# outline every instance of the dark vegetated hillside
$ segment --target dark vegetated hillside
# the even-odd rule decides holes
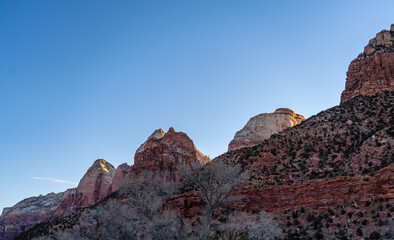
[[[301,183],[315,179],[327,179],[342,176],[373,176],[381,169],[393,163],[394,155],[392,148],[394,132],[394,120],[393,116],[394,106],[394,99],[392,91],[373,97],[366,97],[360,96],[341,105],[329,109],[311,117],[301,124],[273,136],[262,144],[254,147],[237,150],[226,153],[216,158],[222,160],[236,162],[241,164],[252,172],[251,180],[258,182],[262,185],[275,185],[290,184],[294,182]]]
[[[339,239],[368,237],[374,230],[387,237],[391,234],[394,190],[394,151],[392,150],[394,133],[394,92],[386,92],[372,97],[359,96],[341,105],[329,109],[311,117],[301,124],[273,136],[258,146],[231,151],[215,159],[238,163],[251,173],[248,185],[236,193],[245,197],[238,209],[255,210],[261,208],[274,212],[288,233],[288,239],[303,239],[307,236],[319,239],[326,238]]]

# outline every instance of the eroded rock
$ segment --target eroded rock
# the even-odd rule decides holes
[[[306,119],[303,116],[296,113],[290,109],[286,108],[279,108],[273,113],[263,113],[251,118],[244,127],[244,128],[236,133],[234,139],[230,142],[228,150],[229,151],[246,147],[251,147],[257,145],[261,143],[265,140],[270,138],[271,135],[281,132],[290,127],[292,127],[300,123]]]

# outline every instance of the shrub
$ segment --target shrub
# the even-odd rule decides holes
[[[373,239],[380,239],[381,237],[380,233],[376,231],[374,231],[370,234],[369,238],[372,240]]]
[[[363,231],[359,228],[355,231],[357,231],[358,236],[363,236]]]

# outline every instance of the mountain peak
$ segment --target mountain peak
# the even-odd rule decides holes
[[[97,159],[87,171],[80,181],[76,190],[75,194],[72,194],[65,198],[56,211],[56,216],[59,217],[65,216],[76,210],[96,203],[112,192],[111,188],[114,176],[116,171],[112,164],[103,159]]]
[[[170,127],[168,131],[167,130],[167,134],[171,134],[175,133],[175,131],[173,127]]]
[[[192,140],[188,136],[188,135],[182,132],[177,132],[171,127],[168,131],[159,138],[149,137],[136,151],[133,169],[143,169],[156,172],[167,171],[170,173],[176,173],[176,166],[180,164],[189,165],[196,163],[203,165],[207,163],[210,159],[199,151],[195,146]]]
[[[384,91],[394,91],[394,24],[392,24],[390,30],[383,30],[377,34],[375,38],[371,39],[368,44],[364,49],[364,52],[351,62],[348,69],[345,89],[341,95],[341,104],[357,96],[361,95],[370,96],[381,93]]]
[[[301,115],[297,114],[292,110],[288,108],[277,108],[274,113],[266,113],[260,114],[251,118],[243,128],[235,134],[234,139],[230,142],[228,151],[246,147],[251,147],[257,145],[261,143],[272,135],[283,131],[288,128],[296,125],[300,123],[306,119]]]
[[[108,172],[111,172],[109,171],[115,168],[109,163],[105,160],[103,159],[97,159],[93,164],[90,169],[91,171],[96,170]]]

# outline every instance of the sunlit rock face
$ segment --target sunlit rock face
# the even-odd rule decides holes
[[[234,139],[230,142],[228,150],[229,151],[246,147],[251,147],[257,145],[261,143],[265,140],[270,138],[271,135],[281,132],[286,129],[294,126],[300,123],[306,119],[301,115],[297,114],[293,111],[287,108],[279,108],[273,113],[265,113],[252,117],[242,129],[236,133]]]
[[[112,192],[111,190],[112,184],[115,174],[115,168],[111,164],[106,161],[102,159],[97,159],[93,164],[88,170],[79,183],[75,193],[70,195],[61,203],[56,212],[56,217],[62,217],[67,215],[76,210],[96,203],[100,200],[107,196]]]
[[[171,127],[166,134],[161,128],[157,130],[137,149],[134,159],[134,164],[131,168],[131,171],[137,173],[142,170],[146,170],[154,172],[162,172],[170,175],[174,177],[178,176],[176,167],[180,164],[188,166],[195,164],[203,165],[210,161],[210,159],[198,150],[191,139],[183,132],[177,132]]]
[[[50,193],[45,196],[41,195],[37,197],[32,197],[22,200],[12,207],[4,209],[2,214],[0,218],[0,239],[5,240],[12,239],[17,236],[22,232],[28,229],[41,222],[48,221],[55,212],[57,208],[64,199],[71,194],[75,193],[76,188],[59,193]]]
[[[384,30],[378,33],[375,38],[371,39],[365,48],[363,53],[359,54],[359,56],[350,63],[347,75],[346,86],[341,96],[341,104],[357,96],[362,95],[370,96],[386,91],[394,91],[394,24],[392,24],[390,31]]]

